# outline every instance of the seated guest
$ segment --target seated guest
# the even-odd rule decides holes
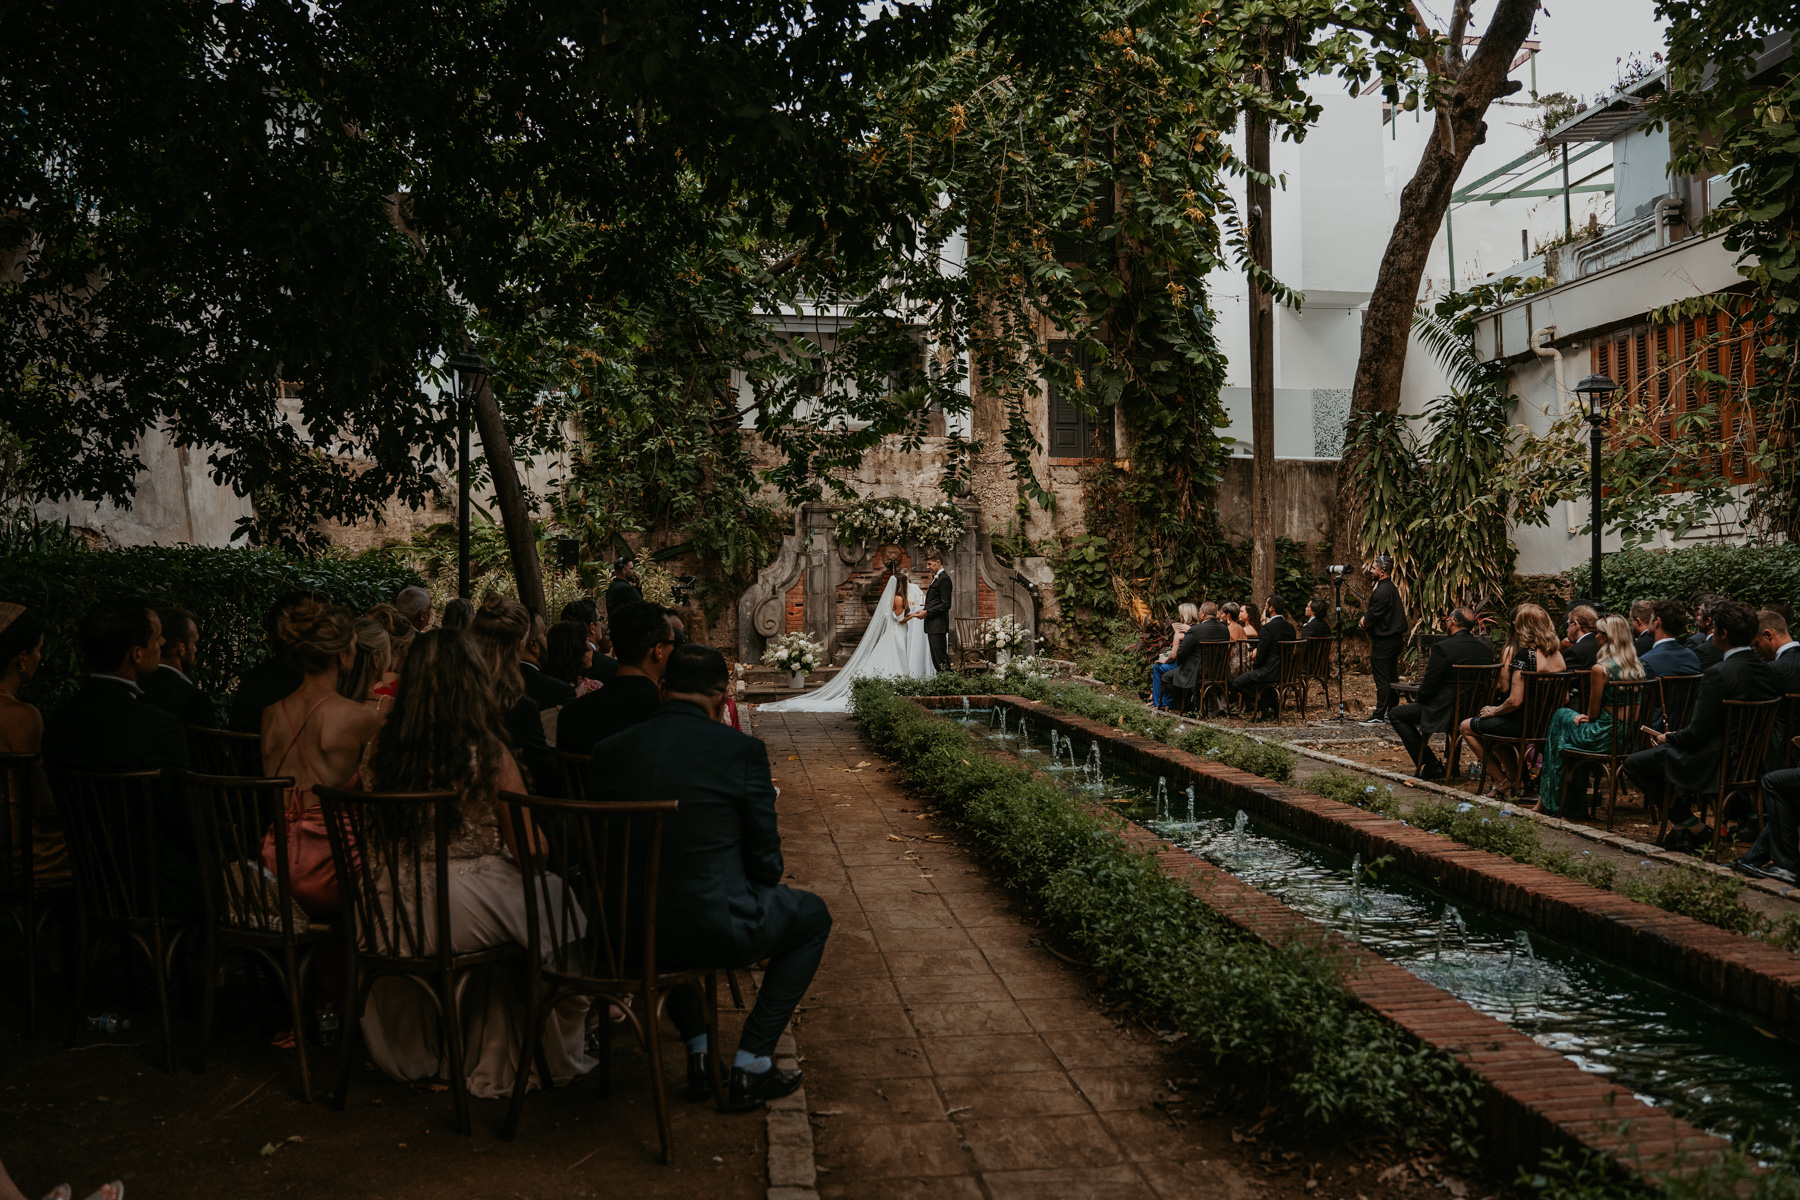
[[[313,920],[326,921],[339,914],[341,899],[324,819],[312,787],[355,788],[366,747],[382,726],[382,717],[359,697],[343,694],[343,683],[359,659],[356,624],[348,610],[310,598],[289,607],[280,618],[280,631],[289,658],[302,673],[301,687],[263,712],[262,759],[265,776],[293,778],[285,797],[288,866],[294,898]],[[275,872],[278,850],[272,832],[262,845],[263,866]],[[363,681],[373,677],[372,667],[365,665]],[[371,621],[384,639],[386,631]]]
[[[579,623],[583,628],[592,659],[584,672],[585,676],[599,683],[609,682],[617,673],[618,661],[607,653],[612,648],[595,602],[591,597],[583,597],[564,606],[559,621]]]
[[[1175,655],[1187,633],[1199,620],[1199,607],[1190,602],[1184,602],[1178,608],[1179,620],[1172,625],[1169,645],[1151,667],[1151,704],[1158,709],[1168,708],[1171,698],[1165,689],[1165,679],[1177,669]]]
[[[38,755],[42,749],[44,721],[36,706],[19,699],[18,693],[42,663],[45,625],[37,615],[19,604],[0,603],[0,753]],[[71,876],[66,845],[56,815],[55,801],[40,763],[34,765],[25,784],[32,794],[32,845],[33,877],[40,882],[66,882]],[[0,811],[0,819],[12,819]],[[15,820],[11,828],[20,829]]]
[[[730,1075],[730,1104],[735,1111],[751,1109],[795,1091],[803,1073],[773,1067],[774,1047],[817,971],[831,926],[830,912],[819,896],[781,884],[783,860],[767,751],[762,741],[723,726],[718,719],[731,678],[724,658],[713,648],[691,644],[680,647],[667,661],[665,704],[649,719],[607,740],[596,752],[591,794],[599,801],[646,801],[679,796],[681,809],[665,828],[661,866],[657,944],[658,965],[727,968],[769,960],[755,1005],[744,1024]],[[700,999],[684,987],[668,994],[667,1010],[688,1047],[690,1093],[705,1094],[708,1046]]]
[[[289,607],[313,597],[312,592],[291,592],[278,599],[265,614],[264,626],[268,645],[267,657],[244,675],[231,702],[227,727],[232,731],[261,734],[263,713],[266,708],[289,695],[300,685],[301,675],[288,660],[278,632],[281,616]]]
[[[660,682],[666,664],[677,642],[668,617],[660,606],[643,601],[621,607],[613,622],[614,642],[619,654],[618,676],[599,690],[566,705],[559,716],[557,748],[571,753],[592,754],[598,743],[649,717],[661,703]]]
[[[1694,650],[1683,641],[1687,632],[1687,617],[1684,607],[1672,599],[1653,602],[1649,630],[1652,638],[1650,649],[1640,657],[1648,678],[1658,678],[1666,676],[1697,675],[1702,673],[1700,661]]]
[[[1239,611],[1239,620],[1245,632],[1245,640],[1254,642],[1258,640],[1260,635],[1258,614],[1253,610],[1253,605],[1241,605]]]
[[[1278,679],[1280,667],[1281,642],[1294,640],[1294,628],[1285,615],[1285,601],[1273,594],[1266,602],[1266,617],[1258,637],[1254,667],[1232,679],[1230,688],[1246,706],[1253,700],[1259,702],[1259,714],[1269,718],[1278,715],[1278,697],[1272,689],[1264,690]]]
[[[1754,645],[1757,654],[1772,666],[1778,691],[1783,697],[1800,693],[1800,643],[1790,636],[1788,621],[1782,613],[1773,609],[1764,609],[1758,613],[1758,632]],[[1772,771],[1779,769],[1783,763],[1789,739],[1800,734],[1800,728],[1790,728],[1778,718],[1773,737],[1766,769]]]
[[[378,714],[386,713],[392,693],[382,694],[376,691],[389,676],[392,657],[391,642],[386,625],[374,616],[356,617],[353,623],[355,656],[351,665],[343,672],[338,685],[340,694],[357,703],[367,705]]]
[[[520,654],[531,628],[531,615],[522,603],[509,597],[489,595],[476,613],[467,631],[478,656],[486,665],[492,678],[496,700],[516,760],[527,781],[529,789],[540,795],[558,797],[564,794],[562,771],[548,743],[538,704],[527,694],[525,678],[521,669]]]
[[[1595,609],[1587,605],[1578,605],[1567,613],[1566,637],[1564,643],[1564,659],[1568,670],[1587,671],[1593,667],[1598,653],[1598,641],[1596,635],[1598,615]]]
[[[1609,746],[1613,728],[1613,713],[1605,707],[1610,684],[1620,681],[1630,682],[1645,679],[1645,673],[1637,657],[1630,627],[1626,619],[1614,613],[1602,619],[1596,632],[1599,645],[1594,665],[1589,668],[1582,687],[1583,711],[1562,707],[1552,715],[1544,750],[1544,766],[1539,779],[1539,801],[1534,810],[1556,814],[1560,812],[1565,755],[1569,749],[1604,750]]]
[[[1229,640],[1235,642],[1251,640],[1242,618],[1242,608],[1234,602],[1228,602],[1221,606],[1221,613],[1228,628]]]
[[[165,782],[155,830],[160,904],[163,916],[197,916],[202,910],[198,865],[186,805],[172,773],[188,766],[187,738],[182,722],[146,701],[136,679],[160,667],[162,636],[158,614],[137,601],[113,601],[98,606],[83,621],[78,638],[90,674],[79,692],[51,715],[44,730],[42,752],[46,765],[62,769],[99,772],[164,771]]]
[[[157,669],[140,676],[138,683],[148,701],[188,725],[216,729],[218,719],[213,701],[192,682],[190,675],[194,665],[199,640],[196,620],[193,614],[185,610],[170,608],[158,612],[164,635],[161,663]]]
[[[1686,832],[1690,845],[1703,834],[1687,800],[1688,793],[1715,793],[1719,780],[1725,700],[1762,701],[1776,698],[1779,689],[1774,669],[1750,649],[1758,628],[1754,612],[1745,604],[1718,599],[1707,609],[1713,640],[1721,652],[1721,661],[1705,670],[1687,727],[1651,736],[1656,744],[1627,758],[1625,773],[1640,787],[1649,805],[1660,810],[1668,799],[1667,815],[1671,824]]]
[[[1498,689],[1504,697],[1499,703],[1483,707],[1476,717],[1463,721],[1460,731],[1471,751],[1480,756],[1495,781],[1488,794],[1496,796],[1509,789],[1510,778],[1488,754],[1485,737],[1519,737],[1522,727],[1527,672],[1560,672],[1566,670],[1560,642],[1547,611],[1535,604],[1523,604],[1514,609],[1511,638],[1502,653]]]
[[[472,602],[466,598],[459,597],[446,602],[440,623],[441,628],[455,632],[466,632],[474,616],[475,608]]]
[[[589,677],[587,673],[594,656],[586,625],[563,619],[550,627],[546,636],[547,648],[541,666],[545,674],[571,686],[577,699],[602,686],[601,681]]]
[[[1717,605],[1728,600],[1723,594],[1708,592],[1696,596],[1694,621],[1695,631],[1688,641],[1689,647],[1695,651],[1703,671],[1722,660],[1722,652],[1711,637],[1714,627],[1713,612]]]
[[[398,592],[392,607],[410,626],[416,632],[422,632],[430,628],[433,614],[430,594],[422,587],[410,586]]]
[[[1302,638],[1329,638],[1334,635],[1327,616],[1331,604],[1327,599],[1313,598],[1306,603],[1307,619],[1300,631]]]
[[[1655,643],[1655,636],[1651,628],[1654,606],[1653,601],[1641,599],[1633,602],[1630,608],[1629,617],[1634,636],[1634,648],[1641,660]]]
[[[419,631],[393,604],[378,604],[369,610],[365,617],[379,622],[387,633],[389,646],[389,664],[383,676],[371,689],[371,694],[385,702],[386,708],[391,709],[391,703],[396,693],[400,674],[403,669],[406,655],[414,638]]]
[[[1175,669],[1166,680],[1165,688],[1187,690],[1196,687],[1200,681],[1201,659],[1199,648],[1205,642],[1231,642],[1231,632],[1225,622],[1219,619],[1220,609],[1214,602],[1208,601],[1198,606],[1196,623],[1191,625],[1177,645],[1172,659]]]
[[[577,697],[576,687],[544,670],[543,664],[548,648],[548,635],[542,616],[531,614],[530,630],[519,652],[519,665],[524,681],[526,692],[541,712],[558,708]]]
[[[489,671],[473,639],[440,629],[417,635],[394,708],[380,732],[362,775],[370,791],[453,791],[459,794],[460,826],[449,847],[452,950],[468,954],[507,942],[528,945],[527,913],[517,862],[520,853],[542,853],[542,846],[519,847],[501,791],[525,792],[525,782],[509,750]],[[362,1027],[369,1056],[388,1076],[401,1081],[445,1077],[449,1072],[433,1001],[411,981],[389,977],[373,984]],[[465,1068],[470,1094],[482,1098],[504,1098],[513,1088],[524,1005],[518,991],[502,973],[477,972],[460,1001]],[[552,1081],[562,1085],[597,1065],[584,1048],[588,997],[570,997],[545,1016],[543,1051]],[[561,880],[548,875],[546,907],[563,904]],[[417,884],[426,896],[432,895],[436,879],[430,873]],[[403,868],[401,895],[412,895],[410,871]],[[392,893],[383,888],[383,903],[393,904]]]
[[[1738,872],[1755,877],[1767,878],[1791,885],[1800,883],[1800,768],[1770,771],[1761,778],[1761,787],[1765,824],[1749,851],[1729,864]]]
[[[1492,662],[1492,641],[1476,633],[1477,617],[1471,609],[1459,606],[1446,620],[1450,633],[1433,644],[1420,685],[1417,702],[1392,706],[1387,718],[1400,737],[1415,765],[1415,775],[1424,780],[1444,779],[1446,769],[1435,757],[1429,743],[1430,734],[1445,732],[1455,735],[1451,728],[1455,707],[1457,665],[1485,665]]]

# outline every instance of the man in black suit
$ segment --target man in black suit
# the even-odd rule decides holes
[[[1703,671],[1721,661],[1723,653],[1710,638],[1714,628],[1713,611],[1717,605],[1726,601],[1727,597],[1718,593],[1701,593],[1696,597],[1694,622],[1696,631],[1689,639],[1689,645],[1696,653]]]
[[[1775,676],[1778,694],[1784,697],[1800,693],[1800,643],[1791,638],[1788,622],[1783,614],[1770,608],[1758,612],[1758,632],[1753,646],[1758,656],[1770,664]],[[1785,758],[1785,749],[1790,738],[1800,733],[1800,729],[1789,728],[1778,719],[1766,768],[1771,771],[1779,769]]]
[[[947,637],[949,631],[953,594],[953,584],[951,578],[943,568],[941,556],[934,551],[927,554],[926,567],[932,575],[925,594],[924,610],[924,628],[934,669],[941,672],[950,666]]]
[[[617,612],[627,605],[644,601],[641,580],[635,569],[634,560],[628,556],[622,556],[615,561],[614,576],[603,595],[609,623],[615,621]]]
[[[1278,715],[1279,698],[1274,691],[1263,691],[1264,686],[1276,682],[1280,669],[1281,642],[1295,640],[1295,629],[1285,614],[1285,602],[1276,594],[1268,598],[1258,636],[1256,654],[1252,668],[1232,680],[1231,689],[1246,706],[1252,700],[1260,700],[1259,713],[1266,718]]]
[[[1782,769],[1789,741],[1800,732],[1778,721],[1771,743],[1761,784],[1765,822],[1749,852],[1729,865],[1745,874],[1774,879],[1787,884],[1798,883],[1795,872],[1800,871],[1800,852],[1795,843],[1800,824],[1800,769]],[[1760,658],[1769,663],[1775,675],[1778,691],[1784,696],[1800,692],[1800,643],[1791,638],[1785,614],[1772,610],[1758,612],[1759,630],[1753,647]]]
[[[1383,724],[1394,699],[1390,686],[1398,674],[1398,660],[1409,624],[1403,601],[1391,579],[1393,560],[1389,555],[1377,555],[1370,568],[1370,574],[1376,581],[1365,613],[1358,624],[1367,631],[1371,645],[1371,670],[1376,690],[1375,709],[1363,724]]]
[[[196,658],[198,642],[197,622],[193,614],[185,610],[169,608],[157,610],[163,637],[160,665],[153,671],[142,674],[137,681],[144,696],[151,704],[174,716],[186,726],[215,728],[218,720],[213,701],[193,683],[189,675]]]
[[[594,758],[609,765],[595,775],[593,797],[600,801],[679,800],[679,812],[665,827],[661,864],[657,944],[659,965],[711,968],[741,967],[766,958],[768,963],[755,1005],[745,1021],[730,1075],[731,1108],[749,1110],[795,1091],[803,1073],[773,1067],[775,1045],[811,982],[822,957],[832,920],[819,896],[781,884],[784,867],[775,808],[776,797],[765,744],[718,721],[730,681],[726,660],[711,647],[689,644],[676,650],[665,671],[666,701],[651,718],[601,744]],[[691,989],[669,993],[667,1011],[689,1047],[689,1094],[705,1095],[709,1052],[701,1004]]]
[[[520,648],[520,668],[527,695],[535,705],[539,712],[563,706],[576,698],[576,692],[573,686],[544,672],[541,668],[541,659],[547,648],[547,630],[542,616],[534,613],[531,617],[530,630]]]
[[[1199,610],[1200,619],[1190,626],[1176,650],[1173,659],[1176,668],[1169,678],[1168,686],[1173,689],[1191,689],[1198,684],[1201,665],[1200,645],[1207,642],[1230,642],[1229,628],[1219,618],[1219,606],[1214,602],[1208,601],[1201,604]]]
[[[1634,648],[1640,659],[1655,645],[1655,637],[1651,627],[1652,623],[1654,606],[1652,601],[1640,599],[1632,603],[1629,612],[1629,619],[1634,635]]]
[[[1569,610],[1567,617],[1566,635],[1567,645],[1564,654],[1566,669],[1573,671],[1588,671],[1595,665],[1598,653],[1598,644],[1596,633],[1599,618],[1595,608],[1585,604],[1576,606]]]
[[[192,916],[202,912],[201,891],[191,826],[174,772],[187,768],[189,762],[186,732],[180,720],[147,701],[137,680],[160,668],[162,640],[161,621],[155,611],[138,602],[116,601],[98,606],[82,623],[79,641],[90,673],[81,690],[48,718],[43,736],[42,755],[46,765],[69,770],[104,772],[160,770],[166,773],[155,825],[159,899],[164,916]]]
[[[1414,763],[1418,779],[1435,780],[1445,777],[1445,769],[1435,756],[1429,744],[1430,734],[1449,731],[1454,711],[1457,665],[1484,665],[1492,662],[1492,641],[1477,634],[1477,617],[1471,609],[1459,606],[1449,617],[1450,634],[1434,643],[1421,682],[1417,702],[1393,707],[1388,720],[1400,737]]]
[[[232,731],[261,734],[264,709],[286,698],[299,688],[303,676],[288,660],[276,631],[279,618],[284,611],[301,600],[314,597],[314,593],[299,590],[280,597],[265,614],[265,628],[269,655],[245,674],[231,700],[227,727]]]
[[[1333,636],[1333,630],[1327,618],[1330,602],[1320,598],[1313,598],[1306,603],[1307,619],[1299,632],[1303,638],[1329,638]]]
[[[615,645],[621,658],[618,673],[612,681],[563,707],[558,719],[557,749],[574,753],[594,754],[598,743],[648,718],[662,702],[660,681],[677,641],[666,610],[657,605],[641,601],[620,607],[613,622]],[[594,766],[599,774],[599,759]]]
[[[1776,698],[1779,684],[1773,669],[1750,648],[1757,632],[1756,614],[1745,604],[1721,600],[1709,609],[1714,641],[1718,646],[1722,661],[1704,672],[1689,724],[1683,729],[1652,735],[1656,745],[1627,757],[1623,768],[1653,807],[1662,807],[1665,796],[1670,796],[1669,821],[1696,833],[1698,823],[1687,800],[1687,794],[1715,792],[1719,780],[1725,700],[1764,701]]]

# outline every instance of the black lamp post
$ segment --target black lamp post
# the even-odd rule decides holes
[[[470,561],[470,421],[473,395],[478,391],[489,369],[482,357],[471,353],[460,353],[450,357],[448,361],[456,400],[459,439],[458,480],[458,526],[459,536],[458,561],[459,597],[467,599],[471,596]]]
[[[1600,374],[1590,374],[1575,385],[1573,391],[1585,401],[1590,428],[1591,568],[1591,599],[1597,611],[1605,611],[1600,607],[1603,594],[1602,569],[1602,429],[1607,420],[1607,406],[1618,386],[1610,377]]]

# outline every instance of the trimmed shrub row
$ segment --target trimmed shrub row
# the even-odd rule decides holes
[[[1671,598],[1690,603],[1701,592],[1717,592],[1753,606],[1777,602],[1800,606],[1800,545],[1790,543],[1777,546],[1739,546],[1710,544],[1675,550],[1629,550],[1605,555],[1602,561],[1602,579],[1609,608],[1621,609],[1633,600]],[[1590,595],[1590,569],[1585,565],[1571,571],[1573,596]]]

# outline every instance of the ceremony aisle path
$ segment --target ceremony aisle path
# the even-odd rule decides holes
[[[1230,1119],[1197,1115],[1207,1106],[1173,1087],[1164,1051],[1151,1037],[1119,1030],[1083,977],[1041,945],[1005,895],[896,782],[887,763],[863,745],[849,716],[768,713],[753,731],[767,742],[777,785],[788,884],[818,892],[830,906],[835,923],[824,961],[794,1028],[815,1138],[818,1194],[826,1200],[1081,1198],[1303,1196],[1306,1167],[1272,1179],[1246,1162],[1248,1146],[1233,1144]]]

